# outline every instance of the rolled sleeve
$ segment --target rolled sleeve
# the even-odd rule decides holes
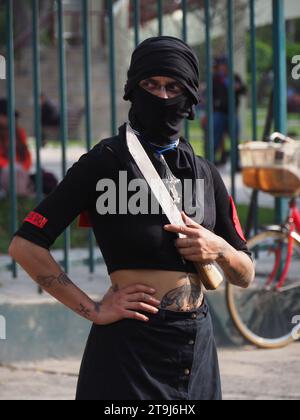
[[[109,161],[109,151],[99,144],[91,151],[80,158],[68,171],[65,177],[53,192],[46,198],[27,216],[17,232],[13,235],[21,237],[46,249],[50,249],[56,240],[64,231],[82,212],[90,209],[95,205],[96,195],[96,185],[100,178],[104,177]]]
[[[233,199],[229,194],[221,176],[215,166],[211,163],[209,163],[212,172],[214,183],[216,210],[216,219],[215,234],[223,238],[233,247],[237,250],[246,253],[252,260],[252,254],[249,250],[247,244],[238,216]]]

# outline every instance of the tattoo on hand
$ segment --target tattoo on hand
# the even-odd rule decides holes
[[[95,311],[98,315],[99,314],[101,310],[102,302],[96,302],[95,305]]]
[[[52,275],[48,276],[37,276],[37,282],[41,287],[46,289],[50,289],[57,283],[62,286],[66,287],[73,283],[72,282],[65,273],[61,273],[58,277]]]

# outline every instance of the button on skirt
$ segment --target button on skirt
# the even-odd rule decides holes
[[[79,377],[76,400],[218,400],[222,399],[218,360],[211,319],[208,306],[205,304],[194,312],[177,312],[161,309],[157,315],[147,314],[150,320],[147,324],[136,320],[125,320],[105,326],[99,326],[93,325],[88,341],[83,359]]]

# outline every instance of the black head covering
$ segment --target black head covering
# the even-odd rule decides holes
[[[8,106],[8,102],[7,99],[3,98],[1,98],[0,101],[0,115],[8,116],[9,112]],[[15,111],[15,117],[18,118],[20,114],[19,113],[18,111]]]
[[[160,76],[170,77],[175,79],[183,85],[189,94],[193,104],[198,104],[200,100],[199,85],[199,62],[194,52],[186,43],[179,39],[168,36],[150,38],[141,43],[136,49],[133,54],[128,74],[128,80],[125,89],[124,100],[131,100],[132,92],[141,81],[151,77]]]

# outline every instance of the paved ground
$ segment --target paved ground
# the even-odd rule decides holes
[[[300,350],[299,343],[296,343],[286,349],[274,350],[258,350],[251,348],[246,348],[238,350],[220,350],[220,359],[223,381],[224,398],[236,400],[300,400],[300,366],[299,362]]]
[[[285,349],[270,351],[255,350],[251,348],[219,350],[223,384],[224,399],[229,400],[300,400],[300,379],[299,346],[297,343]],[[13,366],[6,367],[0,366],[0,400],[73,400],[74,396],[80,362],[75,360],[51,361],[28,364],[19,363]]]

